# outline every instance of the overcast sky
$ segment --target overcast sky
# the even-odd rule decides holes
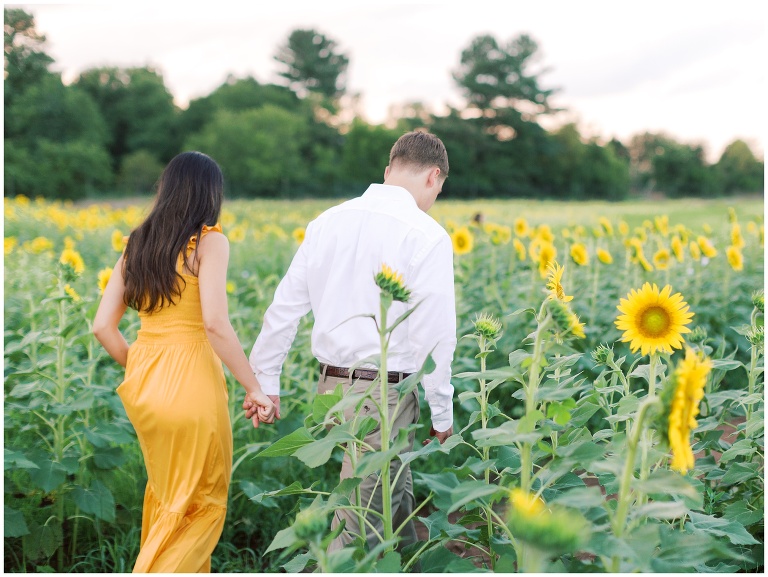
[[[448,103],[460,107],[464,101],[450,74],[460,62],[461,51],[479,34],[490,33],[503,42],[525,32],[540,44],[538,68],[550,70],[540,77],[542,87],[560,89],[552,102],[569,110],[542,124],[550,128],[566,121],[576,121],[583,135],[625,140],[641,131],[663,131],[684,142],[704,144],[710,160],[717,160],[725,145],[737,137],[746,140],[760,157],[763,153],[766,115],[766,39],[765,0],[640,0],[459,1],[337,0],[283,2],[142,3],[8,4],[22,7],[35,16],[37,29],[48,37],[47,51],[56,61],[53,67],[69,82],[81,71],[96,66],[153,66],[159,70],[179,106],[213,91],[230,74],[254,77],[261,82],[278,82],[275,50],[295,28],[314,28],[336,41],[349,58],[347,90],[361,94],[363,111],[370,122],[384,122],[390,105],[422,100],[440,114]]]

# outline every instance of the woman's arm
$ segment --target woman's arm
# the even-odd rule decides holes
[[[125,287],[122,273],[123,263],[123,256],[121,255],[114,267],[113,272],[105,289],[93,322],[93,334],[114,360],[125,368],[129,345],[119,330],[119,323],[127,308],[123,299]]]
[[[229,255],[229,242],[223,234],[216,232],[210,232],[202,238],[197,249],[199,287],[204,327],[210,343],[216,353],[247,392],[247,397],[259,406],[259,419],[263,422],[273,422],[275,413],[275,407],[271,400],[263,393],[229,319],[226,289],[226,279]],[[254,418],[254,426],[258,423]]]

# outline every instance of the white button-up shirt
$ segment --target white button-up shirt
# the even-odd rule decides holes
[[[363,195],[327,210],[308,225],[304,239],[276,290],[273,301],[265,313],[262,329],[252,349],[249,360],[264,392],[271,395],[279,394],[282,367],[296,334],[300,318],[312,311],[314,320],[311,342],[312,353],[321,363],[346,368],[381,352],[378,331],[372,319],[357,316],[375,314],[378,323],[380,290],[374,282],[374,276],[385,263],[403,276],[404,284],[412,292],[409,304],[394,302],[389,310],[387,321],[390,326],[402,313],[419,303],[415,310],[391,335],[387,357],[387,371],[417,372],[430,352],[437,367],[432,373],[423,376],[422,383],[430,410],[434,429],[442,433],[453,425],[451,365],[456,345],[456,324],[452,245],[449,235],[435,220],[419,209],[412,195],[402,187],[373,183]]]

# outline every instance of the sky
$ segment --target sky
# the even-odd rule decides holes
[[[159,71],[178,105],[184,108],[190,100],[210,94],[231,74],[237,77],[253,76],[260,82],[279,82],[279,65],[273,58],[277,48],[296,28],[313,28],[331,38],[348,57],[347,92],[359,94],[359,107],[369,123],[385,122],[390,106],[420,100],[440,115],[448,105],[463,107],[464,99],[451,74],[459,65],[462,52],[478,34],[492,34],[502,44],[525,32],[539,44],[538,58],[531,71],[541,71],[540,87],[558,89],[550,102],[567,110],[540,122],[549,129],[574,121],[584,136],[628,141],[631,136],[647,131],[665,133],[682,142],[703,145],[709,161],[715,162],[726,145],[738,137],[746,141],[758,157],[763,157],[766,122],[766,39],[765,0],[639,0],[459,1],[338,0],[235,3],[224,0],[215,3],[105,2],[45,4],[4,4],[23,8],[35,16],[36,28],[47,37],[46,52],[56,60],[51,69],[61,72],[65,82],[71,82],[81,71],[98,66],[151,66]]]

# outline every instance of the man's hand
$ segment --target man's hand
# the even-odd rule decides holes
[[[253,416],[256,415],[258,406],[253,403],[247,394],[243,404],[243,409],[246,411],[244,417],[251,420]],[[275,407],[274,419],[280,419],[280,395],[266,395],[272,402]]]
[[[271,424],[276,419],[277,408],[271,399],[260,391],[258,392],[250,392],[245,395],[244,406],[249,406],[250,418],[253,424],[254,428],[258,428],[260,422]]]
[[[430,432],[430,437],[436,437],[441,445],[444,443],[446,439],[453,435],[453,428],[452,425],[449,429],[443,432],[439,432],[434,429],[434,427],[431,427]],[[427,445],[432,439],[426,439],[423,441],[423,445]]]

